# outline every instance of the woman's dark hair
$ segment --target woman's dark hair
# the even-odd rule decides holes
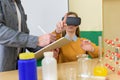
[[[77,13],[73,12],[69,12],[68,11],[67,16],[72,15],[76,15],[74,16],[78,17]],[[80,37],[80,35],[79,30],[80,32],[79,26],[76,30],[76,36],[79,37]],[[62,34],[62,36],[65,36],[66,32],[67,31],[63,31]]]

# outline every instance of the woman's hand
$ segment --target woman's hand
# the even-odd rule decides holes
[[[57,59],[58,59],[59,51],[60,51],[59,48],[55,48],[57,49],[52,50],[54,55],[52,56]]]
[[[94,51],[94,47],[92,46],[90,41],[88,40],[83,40],[81,46],[81,47],[83,50],[93,52]]]
[[[60,33],[65,30],[65,26],[68,25],[66,23],[67,15],[65,15],[63,20],[57,23],[56,27],[56,31],[55,29],[56,33]]]

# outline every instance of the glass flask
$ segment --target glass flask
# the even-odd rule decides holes
[[[108,72],[107,68],[105,66],[103,61],[102,48],[102,37],[100,35],[99,40],[99,54],[98,52],[99,56],[99,57],[98,61],[93,70],[93,75],[96,76],[107,76]]]
[[[93,75],[96,76],[107,76],[108,72],[107,68],[105,67],[101,60],[99,60],[93,70]]]

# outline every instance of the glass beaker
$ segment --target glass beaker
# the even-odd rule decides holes
[[[70,66],[66,68],[65,71],[66,72],[65,76],[65,80],[76,80],[77,78],[76,73],[76,69],[77,68]]]
[[[90,76],[92,71],[90,70],[92,70],[91,67],[91,59],[87,57],[89,56],[85,54],[80,54],[82,55],[78,56],[78,77],[86,77],[86,78]]]

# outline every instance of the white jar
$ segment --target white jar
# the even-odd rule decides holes
[[[42,80],[57,80],[58,79],[57,76],[57,62],[55,58],[53,56],[53,52],[44,52],[44,57],[42,61]]]

